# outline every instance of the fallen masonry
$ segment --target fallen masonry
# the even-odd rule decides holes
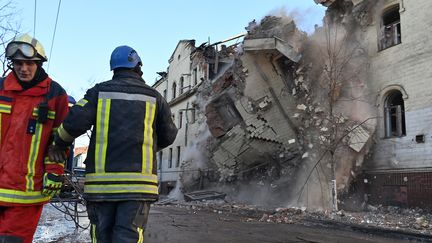
[[[396,207],[388,206],[370,207],[370,211],[354,212],[349,212],[341,210],[335,213],[327,211],[310,211],[306,208],[268,208],[251,205],[232,202],[228,202],[224,200],[210,200],[206,201],[195,201],[191,202],[177,201],[171,202],[167,204],[157,203],[156,205],[162,207],[178,207],[187,209],[193,212],[204,210],[222,215],[226,214],[243,216],[245,222],[252,222],[256,221],[272,223],[289,224],[320,225],[324,227],[347,228],[356,231],[383,234],[388,236],[393,235],[397,237],[424,242],[432,241],[432,214],[420,209],[403,209]]]

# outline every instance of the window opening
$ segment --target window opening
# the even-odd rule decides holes
[[[180,79],[180,85],[179,94],[183,94],[184,84],[184,79],[182,76]]]
[[[162,165],[163,151],[160,151],[159,154],[158,169],[161,170],[162,169]]]
[[[197,85],[198,79],[198,77],[197,68],[194,68],[193,75],[194,75],[193,78],[194,82],[194,86]]]
[[[170,149],[169,147],[169,161],[168,168],[172,168],[172,152],[173,152],[171,147]]]
[[[393,46],[401,43],[401,29],[400,22],[399,5],[397,5],[384,13],[382,17],[381,35],[380,46],[380,50],[383,50]]]
[[[176,87],[177,89],[175,81],[172,86],[172,99],[175,99],[176,97]]]
[[[183,112],[181,111],[180,110],[178,120],[178,125],[180,129],[182,126]]]
[[[392,91],[388,96],[386,100],[384,109],[385,125],[385,135],[387,138],[394,137],[400,137],[406,135],[405,114],[404,106],[404,102],[401,91]]]
[[[179,167],[180,163],[181,153],[181,147],[179,146],[177,146],[177,156],[176,167]]]

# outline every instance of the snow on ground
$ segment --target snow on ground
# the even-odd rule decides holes
[[[79,216],[79,224],[87,229],[78,228],[76,227],[74,222],[70,216],[66,212],[66,205],[73,216],[73,209],[75,205],[72,203],[67,203],[62,206],[59,202],[53,205],[49,204],[45,205],[42,214],[39,224],[34,237],[33,243],[55,243],[53,242],[63,243],[90,242],[89,227],[88,228],[89,222],[85,210],[84,206],[78,204],[78,208],[80,211]],[[60,210],[56,209],[54,206],[59,208]],[[63,212],[59,211],[62,210]]]

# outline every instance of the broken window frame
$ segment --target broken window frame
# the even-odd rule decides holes
[[[244,121],[240,113],[237,109],[231,97],[227,93],[223,93],[218,97],[213,100],[207,104],[206,109],[207,123],[213,136],[218,137],[222,136],[228,131],[238,124]],[[211,119],[207,119],[209,115],[215,116]]]
[[[406,124],[405,117],[404,102],[403,97],[401,91],[395,90],[390,92],[387,96],[385,100],[384,109],[384,116],[385,134],[385,138],[390,138],[401,137],[406,136]]]
[[[379,51],[384,50],[396,45],[401,44],[401,27],[400,23],[399,4],[397,4],[392,6],[383,12],[381,19],[380,33],[379,38]],[[388,19],[394,19],[393,21],[389,21]]]

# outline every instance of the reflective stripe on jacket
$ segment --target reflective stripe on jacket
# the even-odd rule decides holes
[[[24,91],[17,81],[12,71],[5,79],[0,79],[0,205],[26,205],[41,204],[47,202],[50,198],[41,195],[43,183],[43,174],[47,172],[63,174],[63,164],[56,163],[49,161],[45,153],[52,137],[52,132],[60,125],[62,120],[67,116],[68,108],[67,95],[63,88],[57,83],[48,78],[31,88]],[[48,106],[47,122],[43,123],[38,123],[38,105],[47,100]]]
[[[86,167],[86,175],[84,191],[86,199],[91,201],[122,200],[156,200],[158,196],[158,187],[156,161],[155,155],[156,151],[169,145],[175,140],[177,129],[171,119],[171,112],[166,102],[158,92],[145,84],[144,80],[134,71],[124,70],[115,73],[113,79],[99,84],[88,90],[84,98],[71,108],[71,112],[59,129],[59,137],[64,141],[82,134],[93,126],[87,157],[85,161]]]

